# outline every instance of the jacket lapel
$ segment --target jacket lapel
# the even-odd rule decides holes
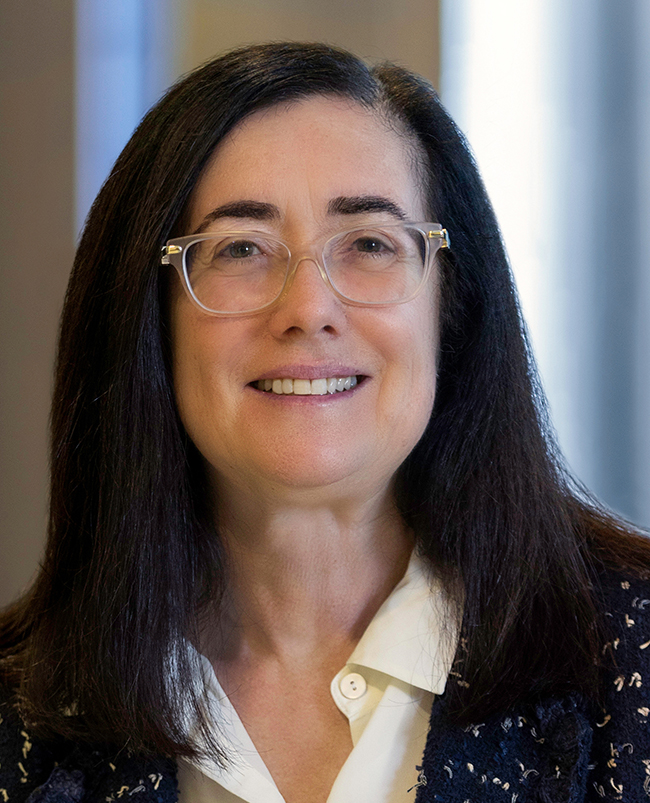
[[[449,722],[444,695],[434,703],[416,801],[420,803],[439,801],[446,803],[528,803],[534,801],[553,803],[577,803],[584,799],[592,734],[584,700],[576,695],[567,695],[503,716],[498,716],[463,729]]]

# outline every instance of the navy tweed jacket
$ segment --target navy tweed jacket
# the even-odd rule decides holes
[[[430,729],[416,791],[416,803],[601,803],[605,801],[650,802],[650,582],[611,574],[607,582],[606,609],[613,637],[609,646],[616,659],[616,668],[607,673],[605,708],[597,710],[579,695],[570,694],[494,717],[464,729],[449,723],[444,694],[433,703]],[[33,739],[15,711],[5,702],[0,708],[0,803],[109,803],[120,800],[136,803],[172,803],[178,799],[174,762],[113,755],[81,746],[45,744]],[[449,682],[463,682],[453,675]]]

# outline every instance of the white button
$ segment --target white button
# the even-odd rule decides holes
[[[367,689],[367,685],[365,680],[359,673],[351,673],[346,675],[340,680],[339,685],[340,690],[344,697],[351,700],[356,699],[364,695]]]

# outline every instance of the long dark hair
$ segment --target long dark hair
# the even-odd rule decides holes
[[[452,588],[464,588],[462,683],[448,683],[449,711],[460,722],[469,722],[551,690],[570,688],[592,692],[597,683],[598,657],[597,571],[605,564],[643,570],[650,554],[645,542],[593,504],[567,477],[549,432],[512,281],[495,218],[467,146],[429,84],[405,70],[389,64],[370,69],[351,54],[327,46],[291,43],[253,46],[217,58],[178,83],[145,118],[122,153],[91,210],[76,257],[62,318],[52,416],[50,534],[42,569],[30,592],[6,612],[0,622],[1,670],[36,732],[172,755],[192,754],[196,746],[184,723],[201,714],[184,639],[194,636],[201,604],[223,593],[225,565],[206,500],[201,466],[176,413],[170,371],[165,272],[160,268],[160,249],[177,228],[190,193],[216,145],[243,117],[263,107],[320,93],[334,93],[390,115],[419,142],[425,153],[430,212],[452,233],[452,251],[441,259],[443,301],[438,390],[432,417],[423,438],[398,472],[399,509],[416,534],[417,547]]]

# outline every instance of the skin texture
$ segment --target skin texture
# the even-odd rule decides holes
[[[175,392],[182,422],[203,456],[218,505],[217,525],[231,562],[231,594],[213,618],[207,616],[200,648],[211,660],[219,678],[288,803],[323,802],[352,746],[347,721],[334,705],[328,689],[332,677],[341,669],[372,617],[405,571],[412,544],[393,503],[392,482],[395,472],[422,435],[434,401],[437,340],[437,277],[414,300],[400,305],[373,308],[349,306],[335,296],[318,273],[318,245],[336,232],[368,221],[396,222],[390,212],[332,213],[334,199],[383,198],[400,208],[408,221],[428,219],[413,168],[413,146],[376,114],[341,98],[317,97],[252,114],[215,151],[190,200],[188,231],[255,229],[273,234],[287,242],[298,265],[292,283],[278,305],[255,315],[227,318],[211,316],[194,307],[177,281],[171,300]],[[355,390],[326,397],[284,397],[261,393],[250,384],[261,377],[294,377],[302,372],[310,377],[355,374],[366,377]],[[254,201],[278,209],[273,219],[220,218],[206,224],[206,216],[223,205]]]

